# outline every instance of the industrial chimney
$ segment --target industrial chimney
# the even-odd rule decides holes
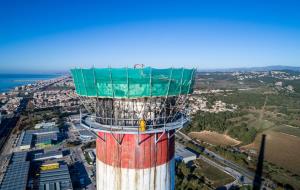
[[[96,167],[97,190],[174,190],[175,182],[175,162],[174,158],[175,142],[175,132],[188,124],[187,109],[187,96],[192,93],[194,81],[195,69],[186,69],[182,68],[178,69],[157,69],[148,67],[142,68],[107,68],[73,69],[71,71],[74,80],[76,91],[89,113],[81,116],[80,120],[82,125],[97,134],[96,147],[97,156]]]

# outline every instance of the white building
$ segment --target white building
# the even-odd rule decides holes
[[[186,149],[186,147],[178,143],[176,143],[175,150],[175,159],[178,161],[184,161],[182,162],[187,163],[189,162],[197,159],[197,155],[194,153]]]
[[[36,124],[34,128],[36,129],[45,128],[50,128],[55,126],[57,124],[54,122],[44,122]]]
[[[276,86],[282,87],[283,83],[280,81],[278,82],[276,82],[275,85]]]
[[[37,161],[49,160],[54,159],[58,159],[63,158],[63,155],[61,151],[47,151],[49,152],[39,153],[34,155],[34,160]]]

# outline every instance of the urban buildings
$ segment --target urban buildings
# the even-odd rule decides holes
[[[59,140],[60,134],[59,129],[56,127],[52,127],[50,128],[46,128],[35,130],[27,130],[22,132],[19,139],[18,143],[17,147],[18,146],[20,150],[27,150],[34,146],[38,148],[42,148],[46,146],[51,146],[52,144],[56,144]]]
[[[26,190],[27,186],[28,175],[30,166],[30,162],[28,161],[27,160],[27,153],[25,152],[17,152],[12,155],[11,159],[0,186],[0,190]]]

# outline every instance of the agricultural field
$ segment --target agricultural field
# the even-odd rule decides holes
[[[300,187],[300,159],[299,161],[300,153],[299,151],[300,139],[298,136],[288,134],[285,132],[281,132],[279,127],[273,129],[265,131],[264,133],[266,136],[264,158],[265,161],[267,161],[264,165],[264,172],[272,179],[283,184],[289,184],[298,189],[300,189],[296,187]],[[248,145],[241,147],[243,149],[260,151],[259,150],[261,142],[261,134],[258,134],[254,142]],[[288,132],[293,132],[290,128]],[[281,128],[285,131],[287,128]],[[294,129],[297,131],[298,129]]]
[[[286,131],[290,130],[288,126],[300,128],[300,94],[297,90],[290,94],[285,90],[274,85],[279,80],[271,77],[264,77],[260,79],[248,79],[240,82],[229,73],[221,73],[201,74],[201,73],[197,75],[198,79],[196,85],[199,90],[215,89],[229,90],[222,93],[205,93],[198,96],[203,96],[208,100],[207,104],[212,104],[212,102],[219,100],[228,104],[238,105],[238,109],[233,112],[228,111],[224,112],[211,113],[207,112],[199,112],[194,115],[193,114],[192,123],[186,130],[186,132],[199,132],[204,130],[217,132],[221,134],[225,134],[241,142],[241,145],[246,145],[253,142],[257,134],[270,129],[284,130]],[[283,82],[284,85],[288,85],[293,84],[295,89],[298,89],[298,83],[300,86],[300,81],[291,81]],[[227,84],[224,86],[221,84]]]
[[[292,172],[297,174],[300,175],[300,163],[299,159],[300,155],[299,148],[300,142],[300,138],[296,136],[285,133],[272,130],[268,130],[263,133],[266,135],[265,158],[266,160],[279,166],[287,169]],[[241,147],[243,148],[256,150],[258,153],[261,142],[261,135],[257,135],[257,136],[254,142],[248,145]]]
[[[294,187],[300,187],[300,121],[300,80],[289,81],[271,77],[246,79],[240,82],[228,73],[216,73],[207,75],[198,75],[201,79],[197,80],[197,88],[204,91],[221,89],[222,91],[203,93],[197,94],[208,101],[207,104],[211,105],[216,101],[221,101],[227,104],[237,105],[238,109],[232,112],[228,111],[222,112],[211,112],[199,111],[192,116],[192,122],[189,127],[182,130],[191,137],[197,139],[215,147],[221,147],[226,148],[232,146],[251,153],[255,160],[260,147],[261,139],[261,134],[266,134],[265,161],[266,161],[264,171],[266,175],[277,182],[284,184],[290,184]],[[287,91],[286,85],[293,85],[294,91]],[[282,81],[282,86],[275,86],[277,81]],[[243,163],[243,161],[233,160],[239,163]]]
[[[300,128],[291,126],[289,125],[279,125],[281,126],[277,126],[272,129],[274,131],[285,134],[300,138]]]
[[[241,142],[235,139],[234,139],[227,135],[218,133],[217,132],[209,131],[203,130],[205,131],[197,132],[193,132],[189,133],[189,136],[193,138],[198,139],[201,141],[203,141],[213,145],[220,145],[231,146],[235,146],[241,143]]]

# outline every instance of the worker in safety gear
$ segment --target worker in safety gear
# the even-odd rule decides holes
[[[139,130],[143,132],[144,131],[146,130],[146,121],[144,119],[140,119],[139,124]]]

